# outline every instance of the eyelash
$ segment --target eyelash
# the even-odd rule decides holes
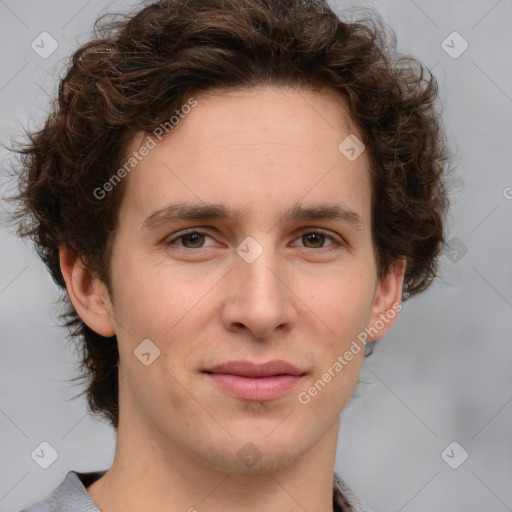
[[[300,233],[297,238],[310,234],[321,234],[333,242],[333,245],[323,248],[316,249],[325,252],[336,250],[340,247],[346,246],[346,243],[339,241],[333,236],[327,234],[324,230],[316,228],[317,229],[310,229]],[[173,238],[166,241],[166,245],[171,246],[176,241],[183,238],[188,235],[193,234],[198,234],[208,236],[212,238],[208,233],[198,229],[191,228],[180,232],[175,236]],[[198,252],[206,248],[202,247],[194,249],[180,246],[180,250]],[[304,249],[315,250],[315,248],[310,248],[304,247]]]

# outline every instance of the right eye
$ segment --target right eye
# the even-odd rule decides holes
[[[174,242],[178,240],[184,241],[189,239],[189,243],[193,247],[188,247],[185,245],[180,245],[179,248],[192,249],[201,249],[204,247],[200,244],[204,243],[204,237],[212,238],[204,232],[196,229],[189,229],[178,233],[177,235],[167,241],[166,244],[170,246],[174,245]]]

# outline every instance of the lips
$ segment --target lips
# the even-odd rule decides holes
[[[274,360],[262,364],[258,364],[247,361],[231,361],[223,363],[206,370],[206,373],[219,374],[228,374],[249,377],[267,377],[277,375],[292,375],[297,376],[305,374],[302,371],[293,365],[287,362],[279,360]]]
[[[269,401],[277,398],[293,388],[304,378],[305,373],[293,365],[284,361],[274,360],[262,364],[258,364],[246,361],[232,361],[221,364],[208,369],[203,372],[209,380],[215,384],[218,389],[236,398],[248,401]]]

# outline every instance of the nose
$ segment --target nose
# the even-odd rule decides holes
[[[239,333],[246,331],[250,336],[261,340],[270,338],[276,330],[289,331],[297,321],[298,317],[296,306],[297,297],[294,295],[289,283],[290,273],[286,271],[285,262],[279,260],[269,243],[265,246],[260,241],[263,250],[254,261],[249,258],[244,259],[243,248],[240,252],[241,256],[236,256],[233,270],[228,274],[225,286],[226,291],[222,311],[222,322],[226,330]],[[254,246],[249,249],[254,250]]]

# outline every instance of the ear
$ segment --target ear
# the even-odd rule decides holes
[[[402,293],[404,277],[406,265],[406,258],[398,259],[390,266],[387,274],[379,282],[377,286],[370,322],[368,326],[368,341],[374,341],[384,335],[392,326],[401,309]]]
[[[84,265],[81,258],[75,250],[64,245],[59,246],[60,265],[61,271],[65,280],[68,294],[72,303],[78,314],[87,326],[100,335],[106,337],[112,337],[115,333],[115,325],[113,321],[112,310],[112,306],[106,285],[94,274],[89,271]]]

